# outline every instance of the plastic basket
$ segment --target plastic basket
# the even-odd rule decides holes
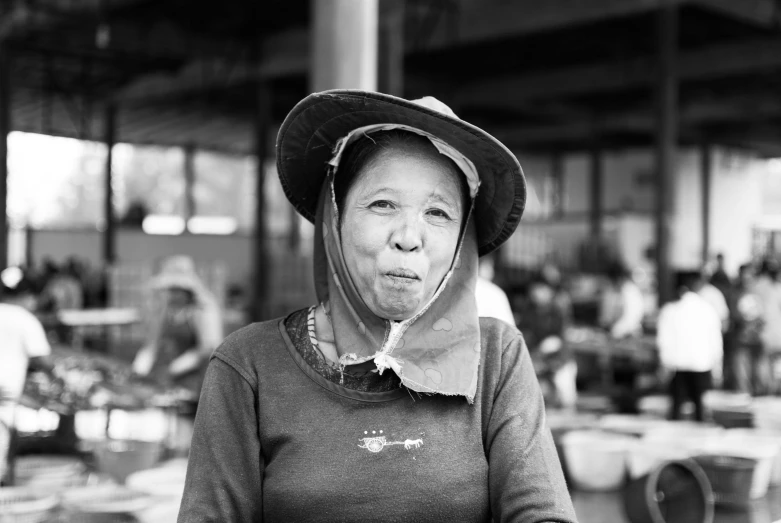
[[[80,458],[68,456],[48,455],[32,455],[30,456],[22,456],[16,459],[15,466],[15,474],[17,478],[28,478],[44,476],[59,476],[77,474],[83,473],[86,467]]]
[[[752,403],[752,409],[754,417],[754,427],[762,430],[775,431],[781,432],[781,397],[756,397]]]
[[[749,447],[754,443],[775,446],[777,451],[772,467],[770,481],[770,485],[776,486],[781,485],[781,431],[773,431],[757,429],[732,429],[727,432],[726,437],[729,439],[733,439],[737,442]]]
[[[598,427],[600,430],[633,436],[643,436],[648,432],[656,429],[666,427],[669,422],[648,416],[642,416],[623,414],[610,414],[602,417],[599,422]]]
[[[702,455],[694,458],[706,474],[713,490],[714,499],[716,504],[737,507],[745,507],[751,502],[751,493],[752,481],[757,462],[758,461],[746,458],[712,455]]]
[[[49,516],[58,503],[57,497],[50,492],[44,492],[34,489],[23,487],[0,488],[0,523],[40,523],[50,520]]]
[[[129,474],[154,467],[160,460],[164,447],[163,442],[150,442],[130,440],[110,440],[99,443],[96,447],[94,453],[99,470],[108,474],[118,482],[124,483]]]
[[[720,409],[713,409],[711,415],[715,423],[725,428],[751,428],[754,424],[754,417],[753,413],[749,408]]]
[[[751,481],[750,495],[751,499],[761,498],[767,493],[771,478],[775,461],[779,451],[778,443],[769,443],[756,438],[730,436],[728,431],[721,441],[710,444],[707,449],[708,455],[742,458],[754,460],[756,464]]]
[[[607,491],[619,489],[626,481],[626,464],[627,448],[635,438],[598,431],[573,431],[562,436],[561,443],[569,478],[577,489],[588,491]]]
[[[23,456],[16,459],[14,468],[16,485],[29,487],[44,490],[48,489],[59,490],[83,485],[86,479],[86,468],[84,464],[79,458],[63,456]]]
[[[102,485],[79,488],[68,491],[63,494],[61,502],[63,510],[69,523],[102,523],[137,522],[135,514],[149,508],[154,501],[150,495],[115,485]]]
[[[631,523],[712,523],[714,516],[714,500],[711,486],[705,473],[699,465],[691,459],[661,463],[647,474],[630,482],[623,494],[625,512]]]
[[[639,440],[628,446],[627,464],[630,478],[634,479],[648,474],[665,462],[677,460],[684,460],[691,457],[692,453],[688,448],[675,445],[671,445],[665,441]]]
[[[176,462],[163,464],[159,467],[141,471],[134,473],[127,478],[126,483],[127,487],[140,492],[144,492],[155,496],[180,497],[183,495],[187,464],[177,460]]]
[[[654,441],[661,445],[667,445],[673,448],[678,448],[686,451],[689,455],[704,454],[709,445],[720,441],[725,431],[722,427],[699,424],[688,422],[668,422],[667,424],[651,430],[646,433],[643,438],[644,441]]]

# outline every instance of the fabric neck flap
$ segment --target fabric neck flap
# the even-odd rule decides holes
[[[333,168],[321,188],[315,224],[314,277],[318,300],[325,305],[333,326],[335,341],[342,365],[356,364],[373,359],[380,373],[389,368],[399,376],[404,386],[417,392],[464,396],[472,404],[476,391],[481,348],[479,323],[475,295],[478,262],[476,230],[471,208],[451,267],[433,298],[414,318],[399,322],[382,319],[373,314],[359,294],[348,272],[342,251],[333,186]]]

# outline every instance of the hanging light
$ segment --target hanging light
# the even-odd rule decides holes
[[[110,42],[111,35],[110,24],[102,22],[97,26],[95,38],[95,42],[96,46],[100,49],[105,49],[109,46]]]
[[[100,49],[105,49],[110,45],[111,33],[110,26],[107,20],[106,13],[106,0],[99,0],[98,9],[99,24],[96,29],[95,40],[96,46]]]

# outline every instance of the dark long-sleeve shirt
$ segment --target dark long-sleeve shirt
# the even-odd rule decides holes
[[[431,522],[452,521],[575,522],[575,518],[551,435],[546,425],[542,398],[527,349],[517,330],[495,319],[481,319],[482,352],[476,400],[471,406],[463,397],[415,394],[402,387],[384,392],[367,392],[349,389],[325,378],[308,364],[292,342],[282,320],[250,325],[230,336],[214,354],[207,372],[196,420],[185,491],[178,522],[323,521]]]

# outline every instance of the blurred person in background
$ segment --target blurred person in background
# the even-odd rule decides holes
[[[277,140],[277,167],[287,198],[303,216],[314,222],[314,275],[318,303],[279,319],[253,324],[230,336],[211,359],[197,416],[179,521],[364,521],[467,522],[514,521],[571,523],[576,520],[551,434],[545,423],[544,403],[524,339],[514,326],[493,318],[479,318],[475,295],[479,254],[489,254],[509,238],[518,225],[525,202],[525,182],[517,158],[496,139],[456,117],[448,107],[430,96],[413,102],[374,92],[348,90],[314,93],[299,103],[282,123]]]
[[[618,339],[640,335],[642,331],[642,324],[645,308],[643,295],[639,287],[632,279],[629,270],[619,262],[612,262],[606,271],[607,285],[603,290],[601,297],[599,311],[599,324],[608,331],[612,337]]]
[[[495,274],[495,260],[493,255],[488,255],[480,258],[478,273],[478,277],[475,290],[478,314],[481,317],[491,317],[502,320],[515,327],[515,319],[506,293],[497,285],[493,281]]]
[[[710,282],[711,278],[708,267],[703,267],[701,271],[698,279],[694,284],[693,290],[712,306],[720,320],[722,333],[726,333],[729,327],[730,321],[730,312],[725,294],[718,288]]]
[[[754,392],[759,395],[778,392],[781,387],[781,342],[781,285],[778,281],[779,267],[776,261],[768,258],[761,262],[757,277],[752,289],[759,298],[761,304],[763,325],[761,337],[762,347],[758,354],[756,367],[759,375],[755,376]]]
[[[36,304],[32,289],[19,268],[11,267],[0,272],[0,398],[0,424],[4,425],[6,439],[10,428],[10,441],[6,446],[0,445],[0,480],[7,473],[6,466],[10,459],[9,450],[13,447],[14,419],[15,407],[22,395],[29,368],[51,372],[52,366],[48,359],[51,349],[41,322],[30,312]]]
[[[657,325],[657,342],[661,365],[665,371],[672,373],[669,385],[672,402],[670,417],[673,421],[680,419],[681,407],[686,400],[691,400],[694,404],[696,421],[703,421],[702,395],[711,387],[712,379],[720,381],[721,377],[723,352],[720,320],[710,304],[694,291],[699,284],[700,274],[696,272],[681,272],[676,275],[676,286],[678,299],[664,305],[660,312]]]
[[[728,295],[732,287],[732,281],[725,269],[725,259],[723,253],[717,253],[715,260],[715,267],[709,271],[711,274],[708,282],[721,291],[724,296]]]
[[[62,310],[82,309],[84,301],[84,289],[78,273],[78,266],[72,259],[62,267],[54,265],[50,265],[47,271],[47,280],[41,294],[40,301],[40,306],[41,310],[54,312]]]
[[[172,256],[163,261],[160,272],[149,282],[154,294],[152,310],[148,311],[151,323],[148,342],[138,351],[133,363],[134,373],[143,376],[148,376],[161,384],[174,385],[189,389],[197,396],[200,392],[202,381],[210,356],[222,340],[222,315],[216,300],[197,275],[193,260],[186,256]]]
[[[577,376],[577,364],[573,355],[564,342],[566,330],[571,323],[572,313],[571,302],[561,285],[561,276],[557,268],[551,264],[545,264],[530,286],[527,306],[521,310],[519,328],[523,334],[535,364],[535,368],[546,398],[546,405],[572,409],[576,408],[577,396],[576,380]]]
[[[730,342],[724,346],[725,355],[724,374],[725,388],[739,392],[755,394],[762,388],[761,381],[764,372],[761,368],[763,361],[762,354],[763,350],[762,337],[764,323],[761,298],[754,290],[754,271],[752,265],[744,264],[739,269],[738,276],[731,295],[731,315]]]
[[[606,272],[607,284],[602,293],[599,306],[599,325],[606,330],[611,338],[618,340],[639,337],[643,330],[642,322],[645,314],[645,306],[642,292],[637,284],[632,279],[630,271],[620,262],[614,261],[608,265]],[[640,392],[638,385],[638,378],[639,372],[635,365],[631,364],[613,368],[613,382],[616,388],[611,393],[612,400],[619,412],[633,414],[638,412],[638,400]]]

